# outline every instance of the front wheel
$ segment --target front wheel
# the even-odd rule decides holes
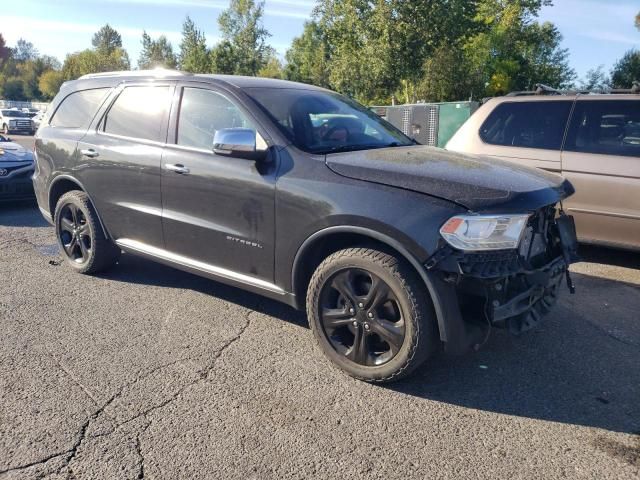
[[[407,376],[436,351],[439,345],[438,331],[432,304],[426,292],[426,288],[414,270],[400,258],[377,250],[362,248],[351,248],[336,252],[323,261],[312,277],[307,296],[307,311],[310,324],[319,346],[333,363],[350,375],[362,380],[373,382],[389,382]]]
[[[8,135],[9,133],[9,129],[7,125],[5,124],[4,124],[2,129],[2,133],[5,135]]]
[[[100,225],[97,214],[86,193],[82,191],[70,191],[62,196],[57,203],[55,210],[54,221],[58,243],[61,251],[67,262],[72,268],[80,273],[91,274],[104,270],[115,264],[120,254],[120,250],[105,236]]]

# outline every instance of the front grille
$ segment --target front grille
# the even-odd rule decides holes
[[[15,124],[15,128],[20,129],[30,129],[32,125],[30,120],[16,120],[14,126]]]
[[[22,182],[18,183],[0,183],[0,195],[27,195],[32,194],[33,190],[32,184],[27,182]]]
[[[510,250],[508,251],[501,251],[481,253],[466,253],[458,262],[461,273],[479,278],[495,278],[507,276],[519,271],[522,267],[518,252]]]

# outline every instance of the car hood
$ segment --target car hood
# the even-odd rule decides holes
[[[6,120],[29,120],[32,118],[28,117],[15,115],[8,114],[10,115],[3,115],[3,118]]]
[[[558,175],[508,162],[486,157],[456,153],[437,148],[424,146],[409,146],[330,154],[326,156],[326,165],[337,174],[347,177],[415,191],[454,202],[472,211],[498,211],[502,212],[527,211],[553,204],[575,192],[573,186]]]
[[[22,162],[31,161],[33,157],[31,152],[20,145],[14,142],[6,142],[2,141],[0,144],[0,162]]]

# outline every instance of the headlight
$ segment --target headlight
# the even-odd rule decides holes
[[[16,124],[16,120],[11,120],[9,121],[10,125],[15,126]]]
[[[461,215],[452,217],[441,227],[440,232],[444,239],[452,246],[458,249],[468,251],[514,249],[518,246],[530,215]]]

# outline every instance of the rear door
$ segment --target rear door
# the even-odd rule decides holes
[[[227,128],[250,128],[257,131],[256,146],[262,149],[268,148],[265,141],[268,137],[251,113],[233,93],[207,84],[185,83],[179,85],[170,125],[171,137],[164,152],[162,178],[163,220],[166,249],[186,263],[247,283],[273,282],[275,224],[274,220],[276,165],[274,157],[259,162],[213,153],[213,140],[216,130]],[[239,278],[240,274],[251,278]]]
[[[561,148],[569,116],[574,100],[572,98],[563,100],[507,101],[499,104],[487,117],[480,128],[479,134],[480,142],[473,151],[474,153],[485,154],[504,159],[528,166],[541,168],[551,171],[559,172],[561,168]]]
[[[82,159],[77,175],[91,195],[105,225],[114,239],[124,239],[159,248],[165,247],[162,232],[160,178],[162,151],[166,140],[168,116],[175,85],[170,82],[160,82],[147,84],[129,84],[121,86],[94,128],[90,129],[77,146]]]
[[[562,157],[562,174],[575,185],[576,193],[566,201],[566,207],[575,215],[579,237],[585,241],[593,241],[616,245],[640,247],[640,98],[591,99],[586,97],[577,101],[572,117]]]

